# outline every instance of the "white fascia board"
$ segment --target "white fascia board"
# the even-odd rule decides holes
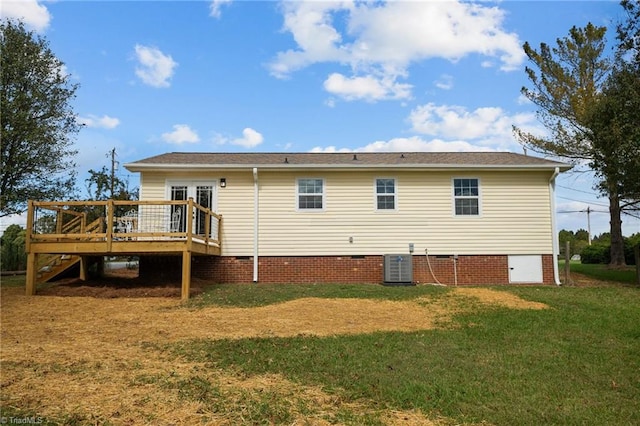
[[[445,171],[450,170],[454,171],[465,170],[485,170],[508,171],[529,170],[552,171],[559,167],[562,172],[571,169],[570,165],[547,164],[525,165],[479,165],[439,164],[428,165],[422,164],[410,164],[396,165],[392,164],[370,165],[319,164],[297,165],[292,164],[284,166],[280,164],[241,164],[237,165],[223,164],[175,164],[129,163],[124,165],[126,169],[132,172],[155,171],[209,171],[213,170],[220,171],[231,171],[244,170],[251,171],[255,168],[263,170],[293,171],[300,170],[365,170],[372,171],[384,169],[432,170]]]

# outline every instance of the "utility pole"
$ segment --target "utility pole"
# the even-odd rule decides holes
[[[115,159],[116,155],[116,151],[115,146],[109,153],[111,157],[111,164],[110,185],[110,199],[114,198],[115,175],[115,171],[117,163]]]
[[[588,245],[591,246],[592,242],[591,238],[590,221],[590,215],[591,209],[590,211],[590,206],[588,206],[586,211],[587,213],[587,220],[588,230],[587,228],[588,234]]]

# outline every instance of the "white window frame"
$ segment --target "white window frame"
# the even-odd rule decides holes
[[[373,182],[374,188],[374,208],[376,212],[394,212],[398,210],[398,190],[397,179],[392,177],[376,177]],[[393,185],[394,193],[378,193],[378,180],[389,180],[393,181]],[[379,196],[392,196],[393,198],[394,205],[393,209],[383,209],[379,208],[378,199]]]
[[[298,177],[295,182],[296,188],[296,200],[295,198],[296,211],[301,212],[321,212],[325,211],[326,207],[326,182],[324,178],[314,177]],[[317,180],[321,181],[322,185],[322,193],[299,193],[300,185],[300,181],[304,180]],[[321,195],[322,208],[300,208],[300,196],[304,195]]]
[[[482,213],[482,198],[481,179],[477,177],[471,176],[459,176],[451,178],[452,209],[452,213],[454,217],[459,218],[476,218],[481,217]],[[455,182],[457,180],[477,180],[478,195],[456,195],[455,189],[456,191]],[[456,209],[456,200],[468,200],[473,199],[477,200],[478,206],[478,214],[457,214]]]

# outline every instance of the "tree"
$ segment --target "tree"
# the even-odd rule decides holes
[[[2,62],[0,101],[2,133],[0,187],[0,216],[24,212],[29,199],[45,200],[62,199],[74,191],[75,175],[73,158],[77,152],[73,150],[71,136],[81,129],[70,104],[79,85],[70,83],[70,77],[64,73],[63,64],[51,51],[46,40],[26,30],[22,22],[15,23],[8,19],[0,24],[0,55]]]
[[[590,23],[584,28],[572,27],[567,38],[557,39],[557,46],[553,48],[542,42],[538,51],[526,42],[523,49],[538,71],[526,66],[526,74],[533,85],[532,89],[523,87],[521,92],[538,107],[537,117],[550,132],[549,137],[540,137],[514,127],[514,135],[524,146],[539,153],[561,157],[573,162],[587,161],[600,180],[599,187],[609,198],[611,245],[611,266],[625,265],[623,236],[622,238],[620,176],[625,174],[626,163],[620,162],[617,156],[617,149],[621,141],[618,137],[599,140],[603,132],[596,131],[594,124],[594,109],[601,98],[600,93],[612,68],[612,60],[604,55],[606,27],[596,27]]]
[[[571,252],[573,254],[579,254],[588,244],[588,233],[585,229],[580,229],[575,232],[563,229],[559,231],[558,238],[560,245],[560,255],[564,257],[565,253],[566,241],[570,242]]]
[[[20,226],[15,224],[12,224],[6,228],[3,234],[0,238],[0,269],[4,271],[13,271],[24,270],[26,265],[25,240],[27,231]]]
[[[88,170],[89,176],[85,181],[90,200],[103,201],[110,198],[116,200],[138,200],[138,188],[130,189],[127,181],[122,180],[115,174],[113,169],[114,165],[113,162],[111,171],[104,165],[98,172],[92,169]],[[88,208],[83,206],[77,209],[87,212],[87,218],[90,222],[101,216],[105,215],[102,207],[98,207]],[[124,214],[125,210],[131,207],[121,206],[116,209],[116,214]],[[115,154],[115,149],[109,153]]]
[[[624,53],[630,52],[632,56],[630,60],[640,67],[640,4],[635,0],[621,0],[621,6],[623,7],[627,14],[628,19],[617,26],[617,38],[619,41],[619,50]]]
[[[640,105],[640,2],[624,0],[620,3],[627,13],[627,20],[618,24],[617,29],[618,50],[616,56],[616,67],[609,79],[603,95],[603,101],[599,107],[599,113],[603,113],[608,119],[610,130],[621,134],[626,145],[626,158],[629,162],[624,179],[624,192],[627,198],[635,201],[636,207],[640,199],[640,146],[640,116],[637,112]]]
[[[587,230],[583,229],[580,229],[576,231],[574,235],[576,240],[579,241],[583,241],[588,242],[589,240],[589,233]]]
[[[117,200],[133,200],[137,199],[137,190],[129,190],[128,183],[122,180],[117,176],[111,175],[106,166],[103,166],[101,170],[97,171],[90,169],[88,172],[90,176],[85,180],[89,194],[92,200],[106,200],[110,198]]]
[[[612,225],[621,218],[612,208],[619,206],[620,211],[638,209],[640,196],[640,69],[625,62],[619,62],[607,79],[587,117],[590,130],[590,138],[595,149],[591,166],[600,179],[599,190],[609,196]],[[614,232],[612,228],[612,250],[622,250],[621,246],[614,246]],[[611,257],[624,255],[621,253],[612,253]]]

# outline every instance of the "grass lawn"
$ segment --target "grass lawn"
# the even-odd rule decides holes
[[[640,291],[628,288],[555,288],[525,287],[502,289],[527,299],[547,303],[551,309],[537,311],[496,308],[458,315],[451,326],[443,329],[409,333],[378,333],[352,336],[271,338],[258,338],[235,340],[195,340],[167,346],[166,350],[186,358],[206,362],[213,368],[225,368],[247,376],[269,373],[278,373],[298,383],[319,385],[351,400],[367,399],[376,406],[394,409],[418,409],[432,416],[443,416],[457,422],[488,422],[494,424],[596,424],[601,425],[640,424]],[[415,288],[393,289],[396,295],[416,292]],[[215,289],[204,298],[213,303],[218,296]],[[373,287],[378,291],[377,297],[386,292],[385,288]],[[219,294],[224,303],[228,303],[228,296]],[[365,293],[373,288],[364,286]]]
[[[571,271],[572,272],[580,273],[598,280],[618,282],[628,284],[633,284],[637,283],[636,272],[635,266],[628,266],[622,269],[610,269],[608,265],[598,264],[583,264],[578,261],[572,261],[570,265]],[[560,272],[563,273],[564,261],[560,261]]]
[[[10,275],[8,276],[4,276],[0,277],[0,283],[3,288],[12,287],[24,287],[25,285],[25,275]]]
[[[30,303],[34,312],[26,314],[19,295],[7,302],[3,288],[3,310],[9,305],[6,315],[24,315],[34,322],[45,321],[52,332],[32,344],[24,336],[3,344],[32,345],[40,351],[32,356],[18,346],[2,350],[16,359],[3,362],[2,416],[35,416],[50,412],[44,424],[124,424],[130,413],[144,412],[153,423],[154,407],[175,407],[189,414],[231,419],[228,424],[294,424],[302,416],[332,424],[375,425],[389,424],[388,413],[401,412],[401,424],[413,424],[411,413],[419,413],[441,425],[459,424],[532,425],[640,425],[640,289],[629,286],[587,287],[494,287],[494,294],[505,294],[548,305],[547,309],[518,309],[485,304],[460,296],[452,287],[389,287],[370,285],[215,285],[189,303],[166,306],[166,301],[151,309],[151,300],[82,301],[91,314],[80,316],[72,298],[35,297]],[[265,337],[268,333],[255,333],[248,337],[208,337],[235,320],[249,328],[274,327],[294,312],[274,309],[280,305],[311,298],[320,310],[323,299],[335,301],[368,300],[374,303],[413,302],[421,306],[418,315],[451,306],[451,316],[429,328],[408,332],[394,331],[328,335],[292,333],[284,337]],[[91,398],[91,415],[80,411],[52,411],[48,405],[62,406],[68,402],[47,403],[35,393],[40,388],[61,392],[60,383],[75,384],[62,394],[80,408],[83,398]],[[59,343],[66,358],[50,363],[45,347],[53,347],[56,333],[68,333],[70,323],[74,330],[74,339]],[[184,335],[171,334],[173,324],[187,325]],[[112,412],[100,406],[101,401],[112,401]],[[54,306],[68,310],[54,319]],[[227,311],[231,316],[225,324],[217,325]],[[265,380],[277,380],[278,386],[264,386]],[[2,285],[17,285],[3,276]],[[8,317],[3,315],[3,335],[6,331]],[[74,398],[75,386],[85,389]],[[104,344],[93,351],[88,344]],[[192,331],[203,337],[187,338]],[[369,311],[358,313],[364,321]],[[108,418],[116,411],[121,418]],[[92,383],[101,383],[94,393]],[[92,385],[82,387],[83,379]],[[8,401],[27,401],[23,405]],[[83,320],[82,327],[74,315]]]

